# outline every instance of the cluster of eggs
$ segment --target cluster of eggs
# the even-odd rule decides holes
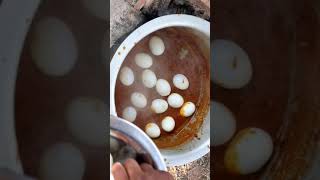
[[[180,108],[180,115],[184,117],[188,117],[192,115],[195,111],[195,104],[192,102],[185,102],[183,97],[177,93],[172,93],[170,84],[167,80],[163,79],[157,77],[156,73],[149,69],[153,64],[153,58],[149,54],[145,53],[137,53],[134,58],[136,65],[143,69],[141,75],[141,79],[144,87],[149,89],[154,88],[159,95],[163,97],[167,97],[166,100],[160,98],[152,100],[150,108],[153,113],[159,114],[164,113],[169,107],[176,108]],[[134,122],[137,116],[137,112],[136,108],[141,109],[146,107],[148,103],[147,97],[143,94],[139,92],[132,92],[130,99],[133,106],[129,106],[123,109],[122,116],[125,119],[131,122]],[[156,36],[152,36],[149,42],[149,48],[151,52],[154,56],[159,56],[163,54],[165,50],[165,46],[163,41],[160,37]],[[135,77],[134,73],[130,67],[125,66],[120,69],[119,78],[121,83],[126,86],[131,86],[134,82],[136,77]],[[181,74],[177,74],[173,76],[172,82],[175,87],[181,90],[186,90],[189,86],[189,80],[185,75]],[[156,138],[160,136],[161,132],[160,127],[155,123],[148,123],[145,127],[145,131],[148,136],[152,138]],[[162,119],[161,124],[162,129],[167,132],[171,132],[175,126],[175,122],[174,118],[170,116],[166,116],[166,117]]]
[[[226,106],[219,102],[213,101],[211,103],[211,111],[213,115],[212,122],[213,120],[213,128],[211,132],[213,136],[213,146],[219,146],[225,144],[230,140],[231,140],[227,147],[224,158],[224,163],[227,170],[236,174],[248,174],[253,173],[259,170],[267,163],[271,156],[273,151],[273,142],[271,136],[265,131],[259,128],[251,127],[241,130],[234,136],[236,129],[236,120],[234,115]],[[213,59],[213,72],[211,77],[216,84],[228,89],[238,89],[243,87],[251,81],[252,73],[252,66],[249,57],[245,51],[234,42],[227,40],[217,39],[219,40],[214,40],[213,45],[212,54],[214,54]]]
[[[32,59],[37,68],[44,74],[49,76],[58,77],[64,76],[70,72],[75,65],[78,58],[78,48],[75,36],[69,26],[62,20],[56,17],[45,17],[35,24],[31,41],[31,53]],[[105,144],[105,119],[107,107],[103,101],[92,97],[80,97],[71,101],[67,107],[66,112],[66,125],[73,136],[79,141],[90,146],[99,146],[103,147]],[[68,142],[59,142],[46,149],[40,161],[40,169],[39,173],[41,178],[45,180],[62,179],[71,180],[82,179],[85,171],[85,158],[80,149],[73,144]],[[105,7],[107,7],[107,2],[104,0],[81,0],[83,7],[88,10],[89,14],[100,20],[107,21]]]

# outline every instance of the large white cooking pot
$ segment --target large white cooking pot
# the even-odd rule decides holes
[[[191,29],[193,33],[203,40],[203,42],[210,50],[210,23],[200,18],[188,15],[175,14],[160,17],[152,20],[139,27],[126,38],[119,47],[111,61],[110,66],[110,113],[113,115],[117,115],[115,104],[115,89],[116,81],[120,68],[126,57],[130,51],[138,42],[151,33],[164,28],[173,27],[182,27],[186,28]],[[175,149],[169,150],[161,150],[162,155],[166,162],[167,166],[172,166],[185,164],[189,162],[193,161],[207,154],[210,150],[210,123],[209,112],[202,126],[199,140],[195,139],[180,147]],[[121,54],[120,56],[117,54]]]

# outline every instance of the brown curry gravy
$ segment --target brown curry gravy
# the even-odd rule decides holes
[[[153,122],[159,125],[161,131],[161,135],[158,139],[153,139],[156,145],[160,148],[171,148],[183,144],[197,135],[198,131],[202,124],[205,116],[208,111],[210,90],[209,89],[209,53],[205,54],[200,44],[202,42],[196,36],[187,29],[179,28],[167,28],[157,31],[146,37],[135,46],[129,53],[121,67],[127,66],[131,68],[135,75],[135,82],[130,86],[124,86],[118,78],[116,83],[115,94],[115,98],[117,113],[121,118],[123,109],[128,106],[132,106],[130,99],[132,92],[141,92],[147,97],[147,106],[142,109],[136,108],[137,112],[137,116],[134,122],[137,126],[144,130],[147,123]],[[170,83],[171,89],[171,93],[178,93],[183,97],[185,102],[190,101],[196,104],[196,110],[193,116],[186,118],[179,115],[180,108],[175,109],[169,106],[168,110],[161,114],[153,113],[150,108],[152,100],[159,98],[166,100],[168,97],[162,97],[156,92],[155,88],[150,89],[145,87],[142,83],[141,76],[143,69],[136,65],[134,59],[135,55],[142,52],[152,55],[153,60],[153,64],[149,69],[155,72],[157,79],[165,79]],[[149,49],[148,42],[153,35],[157,35],[164,41],[165,47],[165,52],[159,56],[154,56]],[[188,90],[180,90],[175,87],[172,82],[173,75],[181,73],[185,75],[188,79],[190,84]],[[161,120],[166,116],[172,116],[175,120],[175,128],[172,132],[168,133],[161,129]],[[181,51],[188,52],[184,58],[180,60]]]

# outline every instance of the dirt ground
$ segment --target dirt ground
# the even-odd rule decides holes
[[[197,160],[187,164],[181,166],[177,166],[168,168],[169,172],[171,173],[175,180],[209,180],[210,178],[210,153],[208,153],[208,154]]]

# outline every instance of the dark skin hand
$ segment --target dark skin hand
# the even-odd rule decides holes
[[[120,163],[115,163],[112,167],[112,173],[114,177],[115,180],[166,180],[173,180],[173,177],[167,172],[156,170],[150,165],[145,163],[140,165],[134,160],[132,159],[128,159],[123,165]]]

